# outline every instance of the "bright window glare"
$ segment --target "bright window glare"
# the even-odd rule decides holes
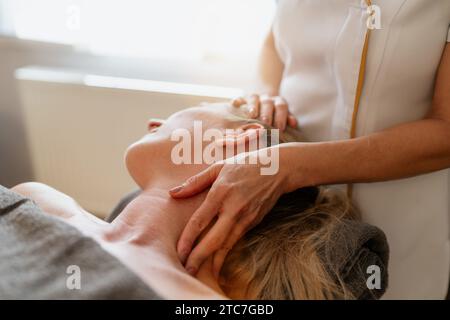
[[[21,38],[71,44],[83,47],[97,54],[157,58],[196,60],[206,59],[219,60],[235,59],[242,60],[253,59],[259,49],[263,37],[269,28],[275,8],[275,0],[38,0],[8,0],[11,8],[15,33]]]

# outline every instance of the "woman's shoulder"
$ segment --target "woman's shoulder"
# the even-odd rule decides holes
[[[54,188],[42,183],[36,182],[26,182],[17,185],[10,189],[13,192],[31,200],[45,212],[49,214],[63,218],[67,218],[82,211],[81,207],[73,198]]]

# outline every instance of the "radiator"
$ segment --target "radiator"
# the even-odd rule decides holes
[[[136,187],[126,170],[123,159],[124,152],[129,145],[146,133],[146,122],[149,117],[164,118],[185,107],[196,105],[201,102],[215,102],[227,100],[243,93],[236,89],[118,78],[81,74],[65,71],[30,67],[17,70],[16,75],[20,92],[27,135],[35,181],[47,184],[71,196],[87,210],[101,217],[107,215],[122,196]]]

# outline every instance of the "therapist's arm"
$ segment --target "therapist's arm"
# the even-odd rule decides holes
[[[256,91],[263,95],[254,94],[246,99],[242,97],[233,100],[233,105],[239,107],[243,104],[248,104],[249,112],[249,117],[254,118],[258,117],[267,124],[285,131],[286,125],[293,127],[297,127],[297,120],[289,111],[287,102],[282,97],[278,96],[284,69],[284,65],[276,49],[274,35],[271,27],[264,40],[260,52],[258,62],[256,85]]]
[[[204,171],[189,179],[181,186],[170,191],[174,198],[183,198],[191,196],[211,187],[204,203],[193,215],[183,232],[178,243],[178,251],[188,270],[196,270],[207,257],[214,253],[214,269],[217,276],[228,252],[247,230],[259,222],[269,212],[281,194],[306,186],[343,183],[383,181],[413,176],[450,167],[450,45],[447,44],[436,78],[435,92],[430,111],[425,119],[396,126],[386,130],[363,137],[341,141],[310,143],[292,143],[273,146],[279,150],[279,171],[271,176],[261,175],[258,166],[223,162],[214,164]],[[217,216],[219,217],[205,237],[193,248],[195,241],[204,228]],[[248,153],[247,157],[257,157],[257,152]]]
[[[275,42],[272,30],[272,28],[268,33],[264,41],[260,52],[258,61],[257,88],[258,92],[263,92],[276,97],[279,93],[279,87],[281,82],[284,66],[279,56],[275,47]]]
[[[295,143],[279,147],[286,149],[282,151],[285,157],[292,159],[291,166],[297,170],[292,170],[293,174],[289,180],[289,190],[306,185],[318,185],[338,183],[367,182],[383,181],[413,176],[450,167],[450,44],[447,44],[441,61],[436,80],[434,97],[429,114],[422,120],[412,122],[396,126],[384,131],[353,139],[333,142],[307,143]]]

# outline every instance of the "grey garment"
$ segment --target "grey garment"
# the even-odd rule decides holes
[[[388,286],[388,275],[389,247],[385,234],[377,227],[358,221],[345,220],[336,227],[333,231],[330,240],[320,253],[320,257],[329,273],[335,278],[336,282],[342,281],[351,292],[354,297],[362,300],[379,299],[385,292]]]
[[[162,299],[117,259],[101,248],[99,244],[92,239],[85,236],[75,228],[60,220],[44,213],[32,201],[5,188],[0,185],[0,299]],[[79,267],[81,288],[69,290],[67,286],[67,281],[72,289],[78,283],[73,281],[78,273],[76,267],[71,270],[70,265]]]

